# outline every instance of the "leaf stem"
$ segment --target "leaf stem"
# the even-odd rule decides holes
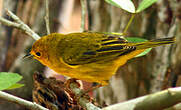
[[[123,35],[125,35],[129,27],[133,20],[135,16],[135,14],[132,14],[130,19],[129,19],[128,23],[125,28],[123,32]]]

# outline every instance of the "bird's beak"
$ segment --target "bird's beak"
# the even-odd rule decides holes
[[[33,57],[33,55],[29,53],[27,54],[22,58],[25,59]]]

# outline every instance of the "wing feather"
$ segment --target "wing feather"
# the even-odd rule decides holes
[[[86,64],[95,62],[100,61],[109,61],[114,59],[122,55],[125,55],[135,50],[137,48],[133,46],[128,46],[125,44],[129,43],[124,39],[118,36],[113,36],[107,35],[103,37],[105,38],[100,38],[95,41],[88,41],[90,42],[81,41],[85,44],[82,44],[82,46],[74,46],[80,48],[75,49],[74,52],[77,52],[72,55],[69,54],[64,56],[63,60],[68,64],[73,66],[74,65]],[[77,43],[73,44],[71,45],[77,45],[75,44]],[[83,40],[82,38],[81,40]],[[87,46],[86,44],[87,42]],[[93,48],[90,48],[91,47]]]

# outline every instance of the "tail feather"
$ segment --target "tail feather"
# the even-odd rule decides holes
[[[150,42],[167,42],[170,43],[168,42],[173,43],[177,40],[176,39],[175,37],[172,37],[168,38],[163,38],[150,40]]]
[[[175,43],[176,39],[175,37],[172,37],[168,38],[163,38],[150,40],[145,42],[135,43],[134,46],[136,46],[137,49],[143,49],[150,48],[163,45]]]

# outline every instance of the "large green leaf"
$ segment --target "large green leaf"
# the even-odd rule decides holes
[[[138,13],[142,11],[150,6],[154,3],[158,1],[156,0],[142,0],[142,1],[139,5],[137,11],[136,9],[136,13]]]
[[[126,37],[125,39],[129,41],[127,42],[134,42],[135,43],[147,41],[148,40],[140,38],[134,37]],[[136,56],[134,57],[140,57],[145,55],[149,52],[150,52],[152,48],[149,48],[147,49],[143,52],[139,54]]]
[[[132,1],[130,0],[105,0],[106,2],[112,5],[127,11],[131,13],[135,13],[135,7]]]
[[[0,73],[0,90],[3,90],[8,88],[15,84],[22,79],[22,76],[18,75],[20,74],[15,73],[1,72]]]

